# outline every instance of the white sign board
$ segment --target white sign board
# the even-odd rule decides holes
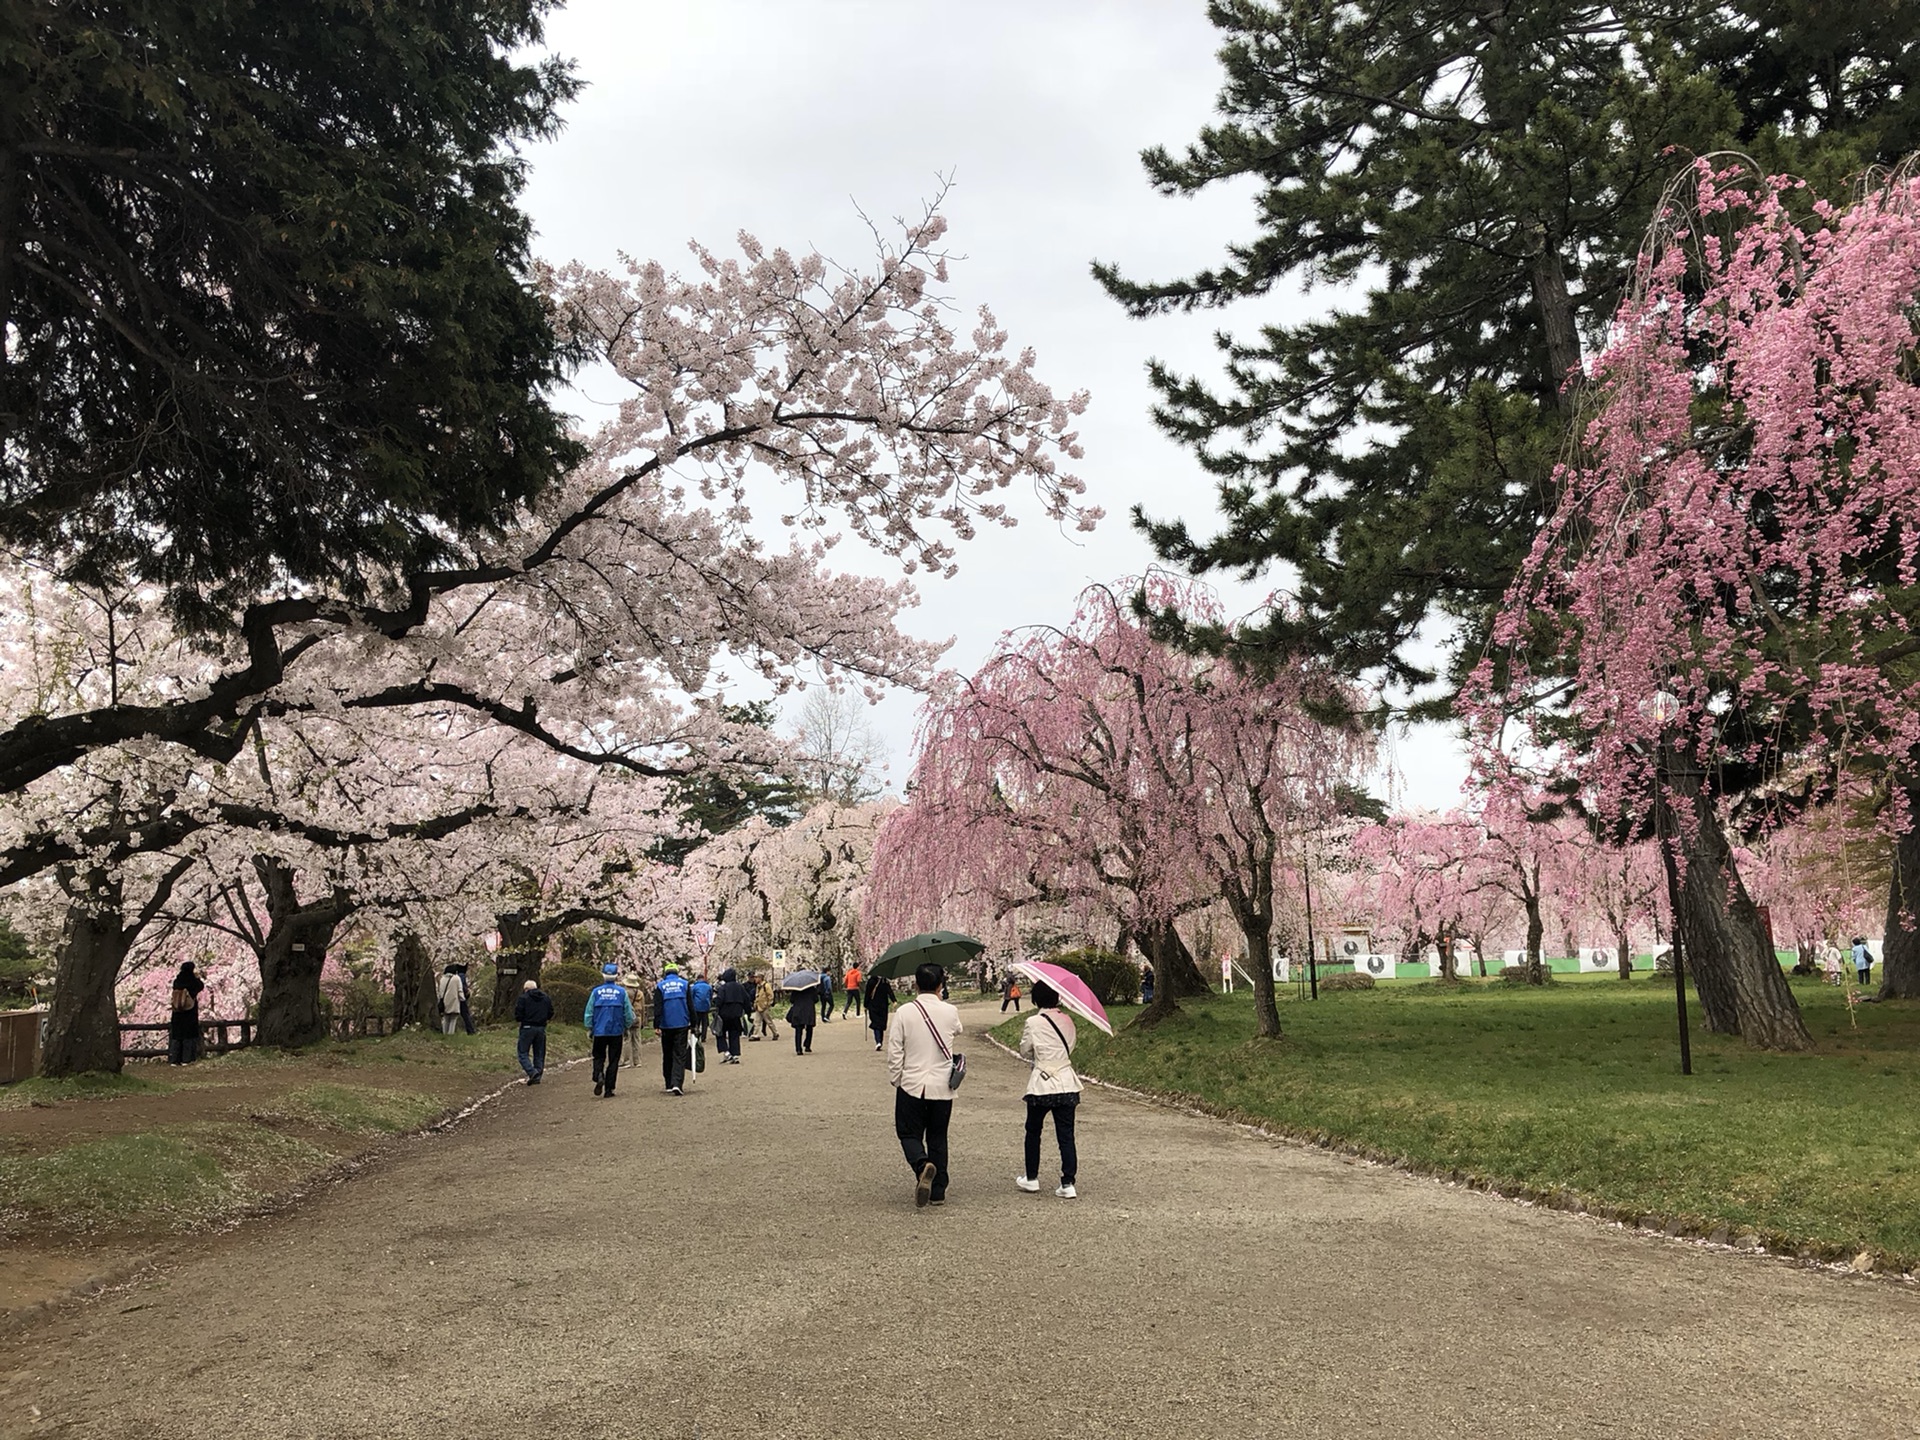
[[[1617,971],[1617,953],[1609,948],[1583,948],[1579,952],[1580,972],[1585,973],[1602,973]]]

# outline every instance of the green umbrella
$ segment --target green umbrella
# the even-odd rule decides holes
[[[920,964],[931,962],[947,967],[957,966],[982,952],[986,948],[984,942],[956,932],[934,931],[913,936],[896,942],[888,948],[869,970],[869,975],[892,979],[910,975]]]

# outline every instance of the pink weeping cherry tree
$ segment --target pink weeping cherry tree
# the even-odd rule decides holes
[[[1796,181],[1703,160],[1672,190],[1585,394],[1593,410],[1576,457],[1562,469],[1560,503],[1513,586],[1470,699],[1495,769],[1529,768],[1666,838],[1680,898],[1677,926],[1710,1028],[1779,1050],[1812,1043],[1737,867],[1720,805],[1791,768],[1798,789],[1833,797],[1865,773],[1886,777],[1880,821],[1896,844],[1888,905],[1886,993],[1920,995],[1920,948],[1912,899],[1920,882],[1920,576],[1920,392],[1914,379],[1920,271],[1920,186],[1908,172],[1886,177],[1846,207],[1807,202]]]
[[[924,714],[909,802],[887,822],[876,848],[867,934],[880,935],[976,916],[997,920],[1029,906],[1102,917],[1156,966],[1156,996],[1142,1022],[1152,1024],[1206,986],[1175,922],[1214,901],[1225,901],[1247,943],[1262,1034],[1279,1034],[1270,963],[1273,933],[1299,874],[1293,857],[1310,824],[1332,809],[1336,787],[1354,782],[1372,759],[1370,744],[1357,728],[1325,718],[1351,712],[1353,697],[1339,682],[1306,667],[1256,675],[1227,660],[1186,655],[1158,642],[1115,590],[1092,587],[1067,628],[1035,627],[1007,637],[979,673],[945,679]],[[1151,606],[1217,623],[1218,601],[1201,586],[1155,574],[1145,582]]]

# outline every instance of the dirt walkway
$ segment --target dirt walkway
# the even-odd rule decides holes
[[[1021,1072],[982,1044],[954,1122],[955,1182],[946,1208],[915,1211],[879,1060],[855,1021],[821,1026],[812,1058],[763,1042],[680,1100],[661,1094],[653,1055],[604,1103],[577,1069],[292,1212],[207,1242],[200,1254],[97,1301],[0,1333],[0,1435],[768,1437],[1136,1437],[1140,1436],[1659,1437],[1893,1436],[1910,1433],[1920,1404],[1920,1295],[1884,1282],[1846,1280],[1636,1236],[1241,1136],[1231,1128],[1094,1094],[1082,1108],[1082,1200],[1016,1192]]]

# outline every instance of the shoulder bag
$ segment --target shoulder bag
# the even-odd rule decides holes
[[[948,1083],[950,1090],[958,1091],[966,1077],[966,1062],[964,1054],[951,1051],[921,1003],[916,1000],[913,1004],[922,1016],[940,1051],[950,1064]]]

